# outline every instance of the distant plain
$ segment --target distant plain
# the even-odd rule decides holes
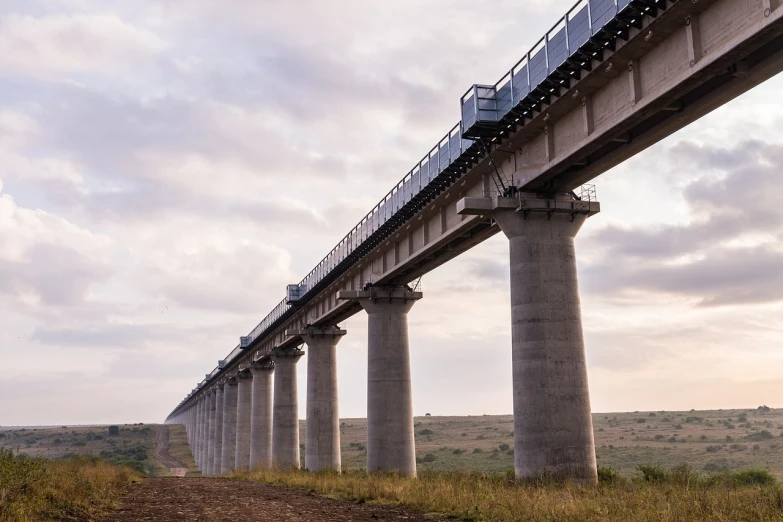
[[[655,464],[668,469],[683,463],[689,464],[695,471],[706,473],[764,467],[783,480],[783,410],[763,407],[730,410],[594,413],[593,420],[598,465],[610,467],[624,477],[638,476],[638,465]],[[487,416],[427,416],[414,418],[418,468],[442,471],[459,470],[502,472],[513,469],[513,419],[511,415]],[[147,475],[164,475],[168,472],[151,456],[155,446],[154,425],[119,425],[119,435],[109,436],[107,426],[43,428],[0,428],[0,446],[29,455],[58,459],[79,455],[90,455],[118,463],[128,464]],[[341,419],[342,459],[344,470],[364,468],[366,456],[366,419]],[[184,431],[178,427],[171,431],[171,455],[189,465],[191,474],[197,474],[188,451]],[[304,463],[305,420],[301,420],[301,437]]]

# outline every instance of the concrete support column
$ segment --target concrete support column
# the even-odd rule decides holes
[[[252,364],[250,370],[253,375],[252,384],[251,418],[250,453],[250,469],[272,468],[273,391],[272,386],[274,370],[274,364],[269,358]]]
[[[239,371],[237,378],[237,406],[236,429],[235,470],[249,470],[250,456],[251,416],[252,388],[252,381],[253,375],[249,370]]]
[[[205,469],[205,475],[212,475],[213,471],[215,455],[215,438],[216,426],[215,422],[216,402],[216,393],[214,389],[211,389],[208,395],[208,400],[207,404],[208,412],[208,418],[207,463]]]
[[[221,472],[222,452],[223,400],[223,389],[224,385],[222,382],[215,385],[215,427],[214,450],[213,448],[214,457],[210,471],[210,475],[219,475]]]
[[[235,467],[236,445],[237,392],[237,379],[232,377],[227,379],[224,385],[223,402],[222,450],[221,465],[221,474],[227,474],[232,472]]]
[[[575,481],[596,483],[597,474],[577,275],[574,238],[588,216],[601,210],[597,202],[576,200],[570,195],[558,196],[554,199],[544,199],[534,194],[522,194],[515,198],[496,198],[492,215],[509,241],[512,332],[512,356],[515,454],[515,471],[518,478],[530,478],[545,474],[567,477]],[[506,210],[503,205],[515,207]]]
[[[340,291],[338,299],[356,299],[368,314],[368,399],[367,422],[367,471],[371,472],[380,470],[395,471],[407,476],[416,476],[416,470],[411,381],[407,315],[416,301],[422,297],[422,293],[410,291],[407,287],[373,287],[360,291]]]
[[[196,464],[199,470],[203,470],[201,460],[202,440],[203,402],[199,397],[196,409],[196,440],[194,458]]]
[[[201,431],[200,435],[201,439],[200,448],[201,446],[200,455],[200,468],[202,475],[207,473],[208,440],[208,396],[206,392],[202,394],[202,412]]]
[[[326,468],[341,471],[340,438],[336,354],[337,343],[348,332],[333,326],[324,328],[312,327],[304,330],[288,331],[289,335],[300,335],[307,345],[307,367],[305,468],[311,471],[315,471]]]
[[[304,352],[297,349],[291,350],[277,350],[271,355],[275,365],[273,417],[273,466],[283,469],[300,467],[299,427],[298,410],[298,397],[296,364]]]

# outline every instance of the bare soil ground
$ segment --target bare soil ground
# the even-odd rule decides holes
[[[148,478],[132,486],[124,500],[122,507],[101,520],[105,522],[174,521],[238,521],[255,522],[306,521],[345,522],[383,520],[387,521],[430,522],[446,519],[408,511],[395,507],[353,503],[348,501],[331,499],[303,491],[259,483],[219,478],[167,478]]]

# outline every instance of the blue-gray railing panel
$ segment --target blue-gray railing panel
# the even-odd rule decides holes
[[[476,105],[475,88],[473,92],[469,98],[463,102],[462,107],[462,122],[470,122],[469,126],[473,125],[476,120]]]
[[[380,225],[384,224],[386,220],[386,218],[387,202],[384,202],[380,203],[378,212]]]
[[[496,94],[496,117],[498,121],[509,112],[513,106],[510,77],[506,82],[497,89]]]
[[[439,173],[441,172],[448,166],[449,160],[448,142],[446,142],[440,146],[437,153],[438,158],[437,163],[438,161],[438,169]]]
[[[571,52],[574,52],[586,42],[590,36],[589,20],[587,6],[585,6],[568,20],[568,31],[570,48]]]
[[[422,163],[420,168],[421,176],[421,185],[422,187],[426,186],[429,182],[431,178],[430,167],[430,159],[425,159]]]
[[[549,59],[549,72],[552,72],[564,62],[568,56],[568,50],[566,38],[565,27],[551,36],[547,44]]]
[[[530,86],[531,90],[535,89],[548,75],[546,64],[546,50],[543,46],[536,54],[531,57],[529,61],[530,73]]]
[[[528,95],[530,91],[527,72],[528,68],[527,63],[515,71],[513,78],[513,101],[515,106],[518,103]]]
[[[450,154],[449,163],[451,163],[460,157],[461,152],[462,154],[461,145],[460,133],[455,133],[450,136],[449,143]]]
[[[590,9],[591,9],[592,30],[593,34],[599,31],[605,24],[615,16],[616,10],[615,0],[589,0]]]
[[[618,3],[618,12],[621,11],[630,4],[631,0],[619,0]]]
[[[412,187],[414,197],[420,190],[421,186],[421,182],[420,169],[416,168],[412,175]]]

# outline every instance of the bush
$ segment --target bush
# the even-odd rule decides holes
[[[715,484],[724,484],[734,486],[769,485],[777,483],[777,480],[769,470],[765,469],[747,469],[749,470],[736,471],[732,472],[728,471],[723,471],[717,474],[713,475],[708,479],[708,483]]]
[[[509,450],[510,446],[508,444],[504,443],[499,445],[499,450],[504,452]]]
[[[421,458],[421,462],[433,462],[436,460],[436,456],[435,455],[431,453],[427,453],[424,457]]]
[[[665,439],[665,435],[659,434],[658,434],[653,438],[657,441],[659,441]]]
[[[108,430],[108,434],[111,436],[118,436],[120,431],[118,426],[109,426]]]
[[[428,429],[424,429],[418,432],[418,434],[422,436],[429,436],[433,434],[432,430]]]
[[[455,455],[460,455],[466,452],[462,449],[457,448],[459,449],[455,449],[451,452]]]
[[[642,479],[647,482],[657,483],[665,481],[667,478],[667,473],[664,469],[657,465],[650,464],[646,465],[638,465],[637,468],[642,474]]]
[[[608,466],[598,465],[597,472],[598,470],[598,479],[599,483],[606,484],[613,484],[619,481],[619,476],[615,470]]]
[[[768,440],[774,438],[773,434],[766,430],[761,430],[761,431],[748,435],[745,439],[749,441],[759,441]]]
[[[710,453],[714,453],[719,451],[721,450],[721,446],[717,445],[711,445],[706,447],[706,452]]]
[[[474,448],[473,452],[471,453],[476,454],[483,453],[484,451],[483,449],[479,448]]]

